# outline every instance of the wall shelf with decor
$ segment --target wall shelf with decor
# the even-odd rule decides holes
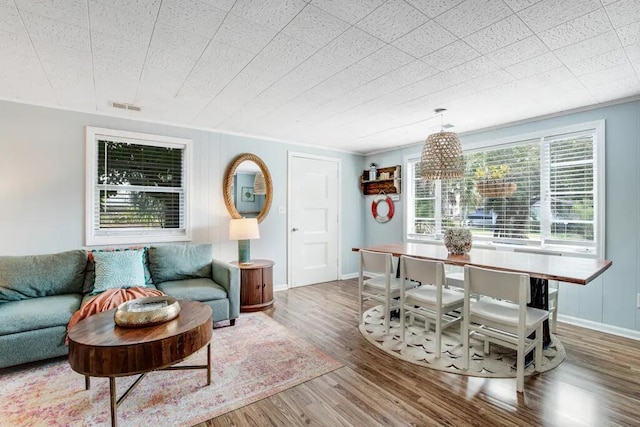
[[[370,180],[369,177],[370,170],[364,170],[360,178],[360,186],[361,190],[364,195],[391,194],[401,194],[401,168],[400,164],[395,166],[378,168],[377,171],[375,180]]]

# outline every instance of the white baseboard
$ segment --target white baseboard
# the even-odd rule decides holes
[[[359,277],[359,273],[357,272],[353,273],[343,274],[339,276],[339,280],[345,280],[357,278]]]
[[[288,290],[288,284],[285,283],[283,284],[274,285],[273,287],[273,291],[275,292],[280,291],[284,291]]]
[[[558,314],[558,321],[561,322],[590,329],[615,335],[640,341],[640,331],[620,327],[592,321],[564,315]]]

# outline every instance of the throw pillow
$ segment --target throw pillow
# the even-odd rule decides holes
[[[130,250],[139,250],[143,251],[143,266],[145,278],[145,286],[153,285],[150,272],[148,266],[148,257],[147,252],[148,248],[143,246],[131,246],[127,248],[110,248],[94,249],[88,252],[86,268],[84,277],[83,292],[86,293],[91,293],[93,290],[95,278],[95,266],[93,254],[97,252],[129,251]]]
[[[108,289],[116,288],[145,287],[145,281],[143,263],[143,251],[135,250],[126,250],[128,251],[98,252],[93,253],[95,265],[95,280],[92,295],[102,292]]]

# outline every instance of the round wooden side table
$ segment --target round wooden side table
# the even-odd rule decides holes
[[[240,264],[236,261],[230,263],[240,268],[241,277],[240,308],[241,312],[247,312],[265,310],[273,305],[273,261],[261,259],[255,259],[246,264]]]

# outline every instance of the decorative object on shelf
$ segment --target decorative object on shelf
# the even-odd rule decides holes
[[[369,181],[375,181],[377,178],[377,167],[378,165],[376,163],[372,162],[369,167]]]
[[[254,195],[266,195],[267,191],[266,188],[266,184],[263,172],[259,172],[255,174],[254,181]]]
[[[171,320],[175,318],[179,315],[181,308],[176,298],[169,296],[155,296],[149,297],[137,298],[123,303],[119,305],[114,314],[114,320],[116,325],[124,327],[143,327],[160,324]]]
[[[455,255],[463,255],[470,251],[472,246],[472,234],[470,230],[462,227],[455,227],[445,230],[444,235],[444,243],[450,254]]]
[[[370,170],[367,169],[363,171],[360,177],[360,185],[363,195],[394,194],[400,194],[401,190],[401,168],[400,164],[395,166],[384,167],[376,169],[377,176],[377,180],[369,180]]]
[[[373,217],[377,222],[381,223],[385,223],[392,219],[394,214],[394,204],[392,199],[388,195],[382,194],[374,198],[371,208]],[[378,204],[382,202],[386,202],[387,206],[387,211],[386,215],[380,215],[378,212]]]
[[[255,218],[242,218],[238,219],[233,219],[230,221],[229,236],[229,240],[238,240],[238,259],[240,264],[250,264],[250,239],[259,239],[260,236],[257,219]]]
[[[462,178],[464,173],[464,165],[462,147],[458,135],[452,132],[444,132],[443,113],[447,110],[443,108],[439,108],[434,111],[441,116],[441,131],[428,136],[424,145],[421,158],[421,178],[430,180]]]
[[[478,168],[475,172],[476,182],[476,188],[479,194],[487,198],[497,198],[506,197],[514,193],[517,188],[517,184],[507,181],[507,176],[511,169],[506,165],[500,165],[498,166],[491,166],[487,169]]]

